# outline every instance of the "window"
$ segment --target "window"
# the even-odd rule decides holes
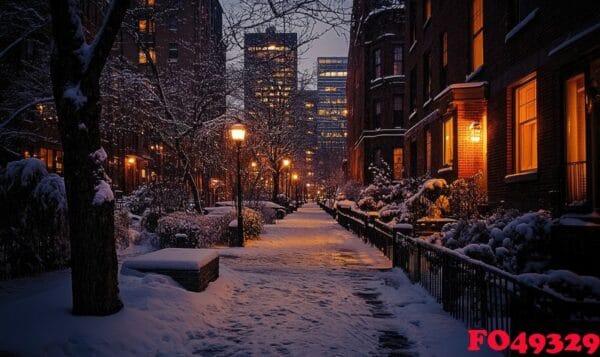
[[[431,128],[427,128],[425,132],[426,146],[426,169],[428,173],[431,173],[432,153]]]
[[[155,4],[155,0],[146,0],[146,4],[149,6],[154,6]]]
[[[412,113],[416,108],[416,68],[412,68],[410,74],[410,109]]]
[[[393,100],[393,117],[394,127],[402,127],[403,121],[403,97],[400,95],[394,95]]]
[[[536,80],[534,79],[516,88],[515,93],[515,125],[516,167],[516,172],[525,172],[537,169],[537,111],[536,88]]]
[[[454,154],[454,142],[453,123],[454,121],[452,117],[443,122],[443,162],[444,166],[452,166],[453,162]]]
[[[374,104],[374,128],[381,128],[381,118],[382,110],[381,101],[377,100]]]
[[[448,54],[448,33],[444,32],[441,36],[440,41],[441,59],[440,64],[441,62],[440,71],[440,91],[447,86],[447,80]]]
[[[381,49],[377,49],[374,53],[374,78],[380,78],[382,75],[382,68],[381,53]]]
[[[432,14],[432,5],[431,0],[425,0],[424,3],[424,21],[430,20],[428,19],[431,18]]]
[[[474,71],[484,64],[484,60],[483,55],[483,0],[473,0],[472,7],[472,70]]]
[[[566,80],[566,101],[566,150],[567,172],[567,202],[584,201],[587,197],[587,164],[586,141],[586,125],[585,102],[585,81],[584,74],[579,74]]]
[[[140,33],[148,33],[153,34],[155,31],[154,20],[148,19],[140,19],[138,22],[138,29]]]
[[[58,150],[56,151],[55,152],[55,165],[54,167],[57,173],[62,173],[63,171],[63,152]]]
[[[431,73],[431,53],[429,52],[423,55],[423,97],[425,101],[431,98],[431,80],[432,82]]]
[[[176,17],[172,17],[169,19],[168,26],[169,30],[173,31],[177,31],[178,29],[178,21]]]
[[[393,153],[393,177],[396,181],[397,180],[401,179],[403,175],[403,149],[401,148],[394,148]]]
[[[168,61],[171,62],[177,62],[178,60],[178,44],[176,43],[171,43],[169,44],[168,57]]]
[[[393,75],[402,75],[403,73],[403,47],[399,46],[395,47],[394,46],[394,50],[393,71]]]
[[[139,50],[138,59],[139,64],[146,64],[149,62],[148,59],[144,50],[140,48]],[[149,48],[148,51],[150,55],[150,57],[153,63],[156,63],[156,56],[155,49],[153,48]]]

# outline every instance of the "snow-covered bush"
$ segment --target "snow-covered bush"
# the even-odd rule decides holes
[[[467,219],[478,218],[480,215],[480,209],[486,202],[486,195],[481,186],[482,174],[481,172],[473,176],[456,180],[449,185],[448,190],[448,197],[450,205],[449,209],[453,217],[459,219]]]
[[[340,199],[353,201],[355,202],[359,200],[360,198],[362,187],[358,182],[351,180],[347,182],[340,188],[338,196]]]
[[[274,202],[284,207],[289,207],[291,203],[291,199],[284,194],[279,194]]]
[[[142,186],[123,198],[125,207],[131,212],[135,214],[141,215],[147,210],[153,210],[162,213],[168,213],[186,209],[187,200],[189,195],[182,189],[181,185],[168,183],[162,183],[158,182]]]
[[[544,274],[533,273],[519,274],[518,279],[523,282],[535,286],[544,290],[553,292],[567,298],[571,298],[577,300],[582,300],[587,299],[596,301],[600,301],[600,279],[592,276],[581,276],[567,270],[550,270]]]
[[[262,232],[263,228],[263,218],[261,214],[257,211],[253,209],[248,208],[244,208],[243,211],[244,236],[247,239],[255,239],[259,237]]]
[[[144,214],[142,218],[141,225],[143,229],[149,232],[155,232],[158,224],[158,220],[160,219],[161,215],[159,212],[147,210]]]
[[[265,204],[260,202],[251,202],[248,206],[259,213],[264,224],[275,224],[277,217],[277,213],[274,209],[269,207]]]
[[[159,219],[156,232],[159,235],[161,248],[173,247],[184,248],[201,248],[213,246],[217,244],[226,244],[228,236],[228,226],[230,221],[234,218],[234,214],[216,215],[200,215],[195,213],[181,212],[175,212],[166,215]]]
[[[68,235],[68,222],[66,197],[64,181],[60,176],[48,173],[43,162],[37,159],[27,159],[9,163],[5,169],[0,170],[0,278],[8,278],[21,275],[26,275],[65,267],[69,264],[70,254]]]
[[[550,260],[550,230],[552,222],[549,212],[543,211],[520,214],[515,210],[501,210],[484,220],[480,219],[462,220],[445,225],[440,234],[430,237],[429,241],[435,244],[440,244],[451,249],[455,249],[464,254],[473,258],[485,261],[511,273],[540,272],[547,268]],[[485,245],[490,249],[481,247]]]

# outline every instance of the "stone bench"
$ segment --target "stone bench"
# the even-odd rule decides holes
[[[219,256],[216,250],[202,249],[167,248],[125,260],[122,267],[142,272],[154,273],[168,276],[172,278],[184,288],[189,291],[200,292],[206,289],[209,283],[216,280],[219,275]]]

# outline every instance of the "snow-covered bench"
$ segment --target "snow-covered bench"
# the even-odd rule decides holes
[[[143,272],[150,272],[168,276],[172,278],[187,290],[198,292],[205,290],[209,283],[216,280],[219,275],[219,256],[216,250],[206,249],[197,249],[167,248],[132,258],[126,260],[123,264],[123,268],[131,269]]]

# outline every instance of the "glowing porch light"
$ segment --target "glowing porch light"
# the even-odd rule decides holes
[[[479,123],[473,122],[470,126],[470,131],[471,135],[470,138],[471,142],[475,143],[479,143],[481,140],[481,126]]]
[[[244,125],[239,123],[232,125],[230,129],[230,135],[232,140],[237,142],[241,142],[244,141],[246,134],[246,129]]]

